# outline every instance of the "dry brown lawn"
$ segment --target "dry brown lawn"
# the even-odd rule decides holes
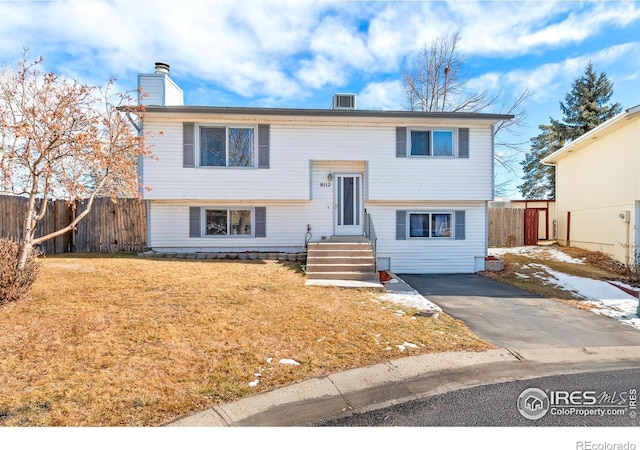
[[[487,349],[491,346],[470,333],[464,324],[444,314],[438,319],[417,318],[410,309],[399,315],[400,306],[378,301],[378,290],[304,286],[304,277],[295,266],[269,262],[249,262],[147,259],[92,256],[47,257],[31,299],[0,308],[0,426],[157,426],[177,416],[305,379],[421,353]],[[396,346],[408,341],[419,346],[402,351]],[[296,360],[300,366],[278,364],[284,358]],[[248,384],[260,380],[254,388]]]

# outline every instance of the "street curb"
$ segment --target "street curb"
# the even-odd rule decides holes
[[[502,348],[480,352],[447,352],[414,356],[366,367],[353,369],[323,377],[310,379],[274,390],[210,408],[178,418],[164,425],[170,427],[284,426],[299,425],[350,413],[355,410],[368,410],[399,402],[403,400],[438,394],[467,386],[449,378],[451,374],[469,374],[473,379],[472,384],[486,384],[505,380],[505,374],[512,370],[525,378],[540,376],[545,368],[569,367],[575,365],[592,368],[594,363],[631,362],[640,364],[640,346],[616,347],[596,347],[508,349]],[[499,379],[487,378],[486,374],[493,370],[501,374]],[[321,417],[322,412],[328,412],[330,417]]]
[[[422,355],[403,358],[389,362],[338,373],[322,378],[314,378],[226,404],[220,405],[179,418],[164,425],[167,426],[231,426],[248,418],[287,404],[299,403],[311,400],[322,400],[339,399],[347,394],[389,384],[397,383],[423,375],[449,369],[460,369],[481,364],[518,361],[507,349],[496,349],[482,352],[448,352]],[[349,405],[345,403],[342,409],[348,409]]]
[[[459,369],[481,364],[518,361],[507,349],[497,349],[483,352],[455,352],[435,353],[403,358],[390,362],[345,371],[322,378],[314,378],[270,391],[211,408],[179,418],[164,425],[189,427],[198,426],[231,426],[249,418],[288,404],[293,404],[311,400],[320,401],[333,399],[333,402],[347,394],[394,383],[447,369]],[[345,403],[339,409],[349,410],[349,405]]]

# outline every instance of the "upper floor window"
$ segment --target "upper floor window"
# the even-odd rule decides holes
[[[410,132],[410,156],[454,156],[454,134],[453,130],[428,130],[412,129]]]
[[[229,167],[255,167],[255,162],[254,138],[255,132],[255,128],[225,127],[216,127],[202,126],[200,129],[200,166]]]

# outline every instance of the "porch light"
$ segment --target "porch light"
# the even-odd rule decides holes
[[[332,182],[333,178],[333,174],[334,173],[330,172],[329,173],[327,176],[327,180],[328,182]]]

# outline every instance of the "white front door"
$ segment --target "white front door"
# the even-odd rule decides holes
[[[334,213],[335,235],[363,235],[362,200],[362,174],[335,174],[335,181],[336,179],[334,194]]]

